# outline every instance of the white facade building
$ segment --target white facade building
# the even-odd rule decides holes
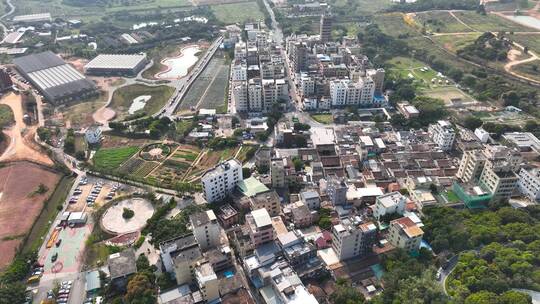
[[[452,148],[455,138],[455,132],[450,122],[444,120],[440,120],[436,122],[438,123],[430,124],[428,129],[428,133],[433,142],[437,144],[441,150],[446,151],[450,150]]]
[[[208,210],[194,214],[189,217],[193,233],[201,249],[204,250],[211,248],[214,248],[220,245],[220,226],[217,220],[216,216],[212,210]]]
[[[242,166],[241,162],[235,159],[230,159],[209,170],[202,176],[201,181],[203,189],[203,193],[206,200],[210,203],[224,199],[229,194],[233,191],[239,181],[243,180],[242,170]]]
[[[365,77],[356,82],[346,79],[335,80],[330,82],[330,94],[332,106],[336,107],[352,105],[361,106],[368,106],[372,105],[375,91],[375,84],[370,77]]]
[[[333,226],[332,233],[332,247],[340,261],[346,260],[355,257],[369,254],[376,239],[377,227],[372,223],[365,223],[359,224],[350,222],[349,218],[340,224]]]
[[[399,192],[392,192],[380,196],[376,198],[375,209],[373,213],[374,217],[378,219],[379,218],[387,214],[392,214],[394,213],[403,214],[406,204],[407,200],[405,196],[404,196]]]
[[[249,81],[248,90],[248,98],[249,110],[253,112],[261,112],[263,109],[263,94],[262,85],[259,79],[252,79]],[[257,80],[259,81],[254,81]]]
[[[246,112],[249,110],[248,89],[247,82],[245,81],[240,81],[238,82],[233,82],[232,87],[232,97],[234,100],[235,107],[238,113],[239,112]]]
[[[519,180],[518,184],[520,192],[534,202],[540,202],[540,168],[533,168],[528,170],[524,168],[522,168],[519,173]]]
[[[85,133],[85,138],[88,144],[97,144],[101,141],[102,137],[102,131],[100,127],[98,126],[92,126],[87,129]]]
[[[244,64],[235,64],[234,66],[233,64],[231,75],[232,73],[232,80],[235,81],[246,81],[247,79],[247,66]]]

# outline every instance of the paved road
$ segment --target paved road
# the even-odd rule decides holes
[[[2,20],[6,17],[10,15],[15,11],[15,7],[11,2],[11,0],[6,0],[7,5],[10,7],[10,10],[7,12],[0,16],[0,20]],[[4,40],[8,30],[6,26],[5,26],[3,22],[0,22],[0,27],[1,27],[4,34],[1,43],[0,41],[0,45]]]

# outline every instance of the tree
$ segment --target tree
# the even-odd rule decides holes
[[[292,159],[295,169],[295,171],[299,172],[300,171],[304,168],[304,163],[301,159],[297,157],[293,157],[293,159]]]
[[[251,176],[251,172],[250,168],[244,167],[242,169],[242,174],[244,179],[249,178]]]
[[[332,295],[330,299],[331,303],[340,304],[344,303],[347,304],[361,304],[365,303],[365,299],[362,293],[361,293],[347,281],[339,280],[336,283],[336,290]]]
[[[26,286],[22,283],[19,282],[15,283],[4,284],[0,286],[0,304],[4,304],[25,303],[25,296]]]
[[[136,273],[129,281],[127,287],[127,291],[125,296],[125,300],[129,303],[134,304],[153,304],[157,302],[156,295],[156,291],[148,276],[142,273]]]
[[[128,208],[125,208],[124,206],[122,216],[125,219],[129,219],[133,217],[134,215],[134,211]]]
[[[479,127],[482,126],[483,122],[482,120],[474,116],[470,115],[464,118],[462,123],[464,127],[470,130],[474,130]]]

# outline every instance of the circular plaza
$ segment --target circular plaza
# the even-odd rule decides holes
[[[145,226],[147,221],[154,213],[154,208],[150,201],[143,198],[130,198],[115,203],[106,210],[101,219],[101,226],[106,232],[119,235],[139,231]],[[126,210],[131,210],[131,216],[127,217],[125,216]]]

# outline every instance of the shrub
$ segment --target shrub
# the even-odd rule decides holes
[[[125,219],[129,219],[133,217],[134,215],[134,211],[128,208],[123,208],[122,218],[123,217]]]

